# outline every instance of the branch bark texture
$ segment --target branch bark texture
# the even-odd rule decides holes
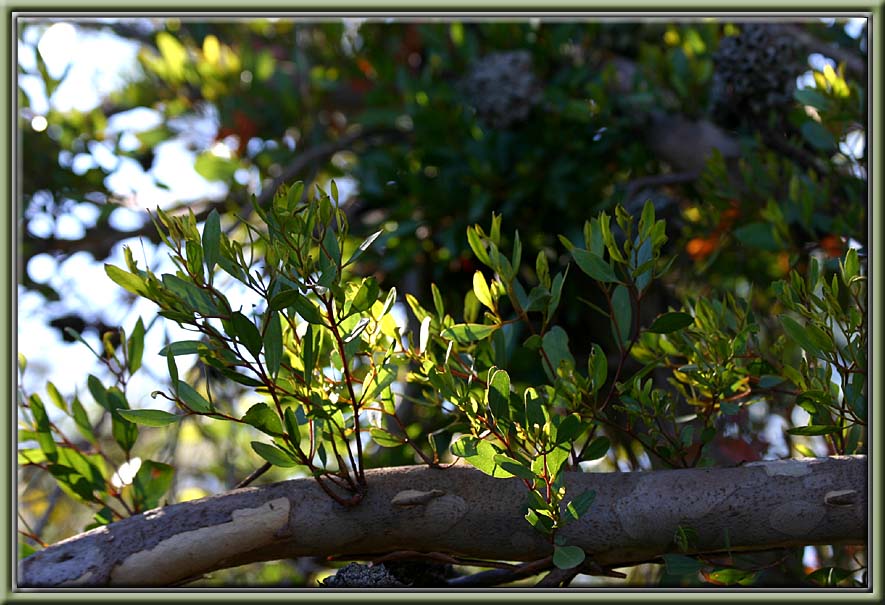
[[[523,519],[526,489],[519,479],[494,479],[471,467],[457,466],[445,470],[418,466],[367,470],[368,495],[359,505],[348,509],[333,502],[309,477],[237,490],[207,498],[163,507],[67,539],[21,561],[18,576],[19,587],[94,586],[167,586],[217,569],[288,557],[333,555],[357,557],[400,550],[447,553],[470,558],[529,561],[550,555],[552,546]],[[649,561],[675,549],[673,539],[678,527],[692,528],[698,537],[693,552],[752,550],[813,544],[863,544],[867,535],[867,462],[864,456],[762,462],[733,468],[675,470],[629,473],[568,473],[567,486],[572,497],[592,488],[598,495],[586,516],[562,530],[569,543],[581,547],[600,565],[611,567]]]

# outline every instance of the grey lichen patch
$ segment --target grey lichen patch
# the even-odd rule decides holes
[[[446,492],[436,489],[425,491],[410,489],[398,492],[390,501],[392,505],[401,507],[422,505],[427,503],[436,498],[443,496]]]
[[[649,474],[636,482],[630,494],[616,502],[615,509],[623,529],[631,538],[639,540],[651,535],[672,535],[678,526],[688,521],[700,519],[709,514],[735,491],[736,485],[719,485],[711,489],[708,476],[686,475],[671,479],[665,487],[661,482],[659,476]],[[649,494],[661,493],[663,489],[667,494],[666,499],[650,498]]]
[[[438,535],[447,531],[457,523],[467,514],[469,506],[464,499],[459,496],[453,495],[445,495],[434,499],[426,505],[425,517],[431,520],[434,534]]]
[[[796,477],[810,474],[812,471],[811,466],[813,463],[811,459],[791,459],[789,460],[764,461],[748,463],[745,467],[762,467],[768,476],[792,476]]]
[[[246,508],[233,511],[229,522],[175,534],[150,548],[136,552],[125,559],[111,571],[110,584],[133,586],[154,586],[165,585],[182,577],[199,573],[234,553],[253,549],[269,543],[274,539],[274,535],[288,523],[290,504],[288,498],[277,498],[255,508]]]
[[[835,506],[851,506],[856,503],[858,494],[856,490],[835,490],[826,493],[824,500],[826,505]]]
[[[822,506],[799,501],[783,503],[774,508],[769,515],[769,523],[772,529],[791,536],[799,536],[806,535],[818,525],[825,516],[825,510]]]

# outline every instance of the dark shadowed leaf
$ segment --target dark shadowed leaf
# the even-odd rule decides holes
[[[593,253],[582,249],[576,248],[571,251],[580,269],[594,280],[602,282],[616,282],[618,279],[612,267],[601,257]]]
[[[231,322],[233,333],[246,348],[253,357],[257,359],[262,347],[262,339],[260,333],[254,323],[248,318],[240,312],[235,312],[232,317]]]
[[[203,249],[203,256],[208,275],[211,275],[220,254],[220,217],[217,211],[213,209],[205,221],[202,239]]]
[[[667,312],[657,317],[648,329],[649,332],[664,334],[673,332],[689,326],[694,322],[694,318],[689,314],[681,312]]]
[[[563,570],[570,569],[579,565],[585,560],[585,553],[581,548],[574,546],[559,546],[554,546],[553,562],[556,567]]]
[[[275,411],[270,408],[266,403],[260,402],[250,407],[250,408],[242,418],[242,421],[271,436],[282,436],[283,432],[282,424],[279,417]]]

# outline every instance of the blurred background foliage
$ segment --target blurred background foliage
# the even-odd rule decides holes
[[[699,20],[421,20],[415,19],[249,19],[25,20],[19,22],[20,294],[47,301],[26,319],[50,325],[63,338],[114,333],[118,317],[100,300],[72,305],[67,288],[81,281],[66,261],[85,252],[95,263],[114,262],[127,242],[151,253],[159,238],[146,212],[160,205],[171,214],[192,210],[201,222],[216,208],[233,234],[233,216],[252,220],[255,205],[266,206],[279,185],[299,180],[325,187],[335,177],[355,239],[384,230],[362,261],[361,272],[428,302],[431,282],[438,284],[448,309],[463,309],[477,265],[467,244],[466,228],[501,213],[505,241],[518,228],[525,253],[518,273],[531,282],[537,279],[531,261],[542,251],[555,274],[569,261],[556,236],[581,241],[583,221],[619,203],[636,214],[648,198],[668,224],[667,253],[678,256],[672,270],[644,305],[645,322],[687,297],[739,296],[757,316],[760,342],[782,348],[776,316],[785,310],[770,285],[817,259],[831,273],[850,246],[864,258],[867,245],[866,108],[866,24],[833,19],[783,23]],[[167,434],[146,435],[139,446],[177,468],[169,502],[229,489],[258,465],[245,457],[250,435],[230,431],[229,423],[185,422],[174,440]],[[134,47],[135,63],[121,82],[88,109],[60,102],[67,71],[48,69],[41,41],[61,25],[81,37],[99,34]],[[827,455],[821,438],[784,440],[783,427],[802,424],[793,401],[772,394],[761,414],[740,410],[721,431],[715,457],[722,464],[801,453]],[[46,543],[76,533],[83,525],[74,506],[44,477],[25,468],[20,481],[21,516]],[[586,361],[593,341],[613,352],[608,322],[589,311],[601,294],[570,274],[556,322],[568,332],[572,352]],[[326,562],[299,561],[229,570],[206,584],[302,584],[322,575]],[[176,188],[176,170],[158,169],[170,142],[182,147],[180,171],[199,174],[202,190],[184,200],[156,195]],[[616,446],[607,470],[654,467],[642,450],[612,436]],[[527,382],[545,379],[535,356],[512,360],[511,371]],[[376,466],[414,463],[406,448],[385,448],[371,458]],[[35,275],[32,260],[53,259],[54,275]],[[416,406],[409,431],[420,433],[429,413]],[[850,553],[820,552],[817,563],[850,560]],[[640,566],[630,581],[651,582],[655,572]],[[226,384],[214,392],[235,401],[240,386]],[[784,563],[775,581],[791,582],[796,573]],[[192,383],[216,379],[194,369],[187,376]],[[122,167],[133,181],[119,185]],[[164,329],[146,318],[147,331]]]

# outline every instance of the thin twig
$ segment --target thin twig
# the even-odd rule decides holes
[[[272,464],[266,461],[265,463],[242,480],[234,486],[234,489],[238,489],[247,486],[269,470],[272,466]]]

